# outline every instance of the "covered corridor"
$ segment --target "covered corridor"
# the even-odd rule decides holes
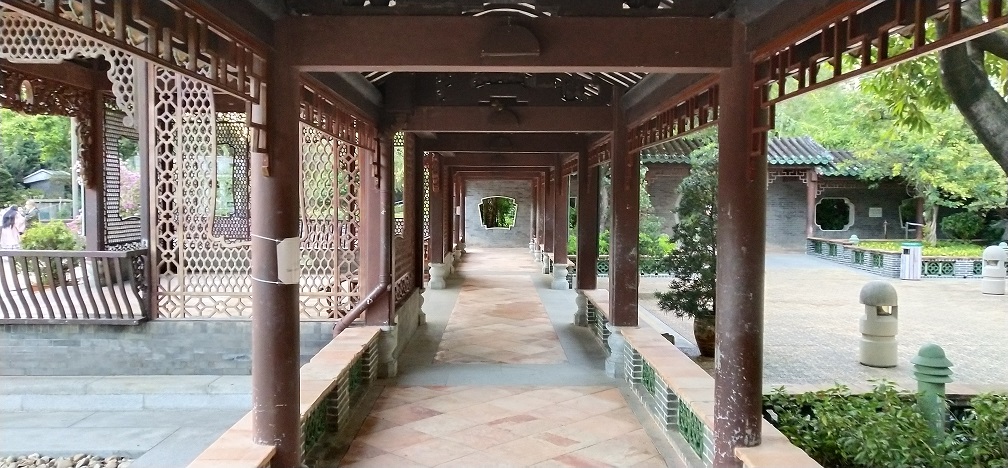
[[[83,333],[88,340],[110,327],[134,327],[141,340],[96,337],[113,349],[131,345],[141,351],[88,356],[76,345],[45,344],[46,358],[111,369],[171,370],[190,363],[252,374],[252,411],[219,440],[211,455],[240,457],[233,465],[296,468],[327,433],[346,429],[351,402],[369,387],[388,386],[380,402],[404,403],[387,414],[425,415],[408,400],[472,396],[475,384],[600,390],[565,395],[609,406],[623,380],[644,389],[665,427],[676,427],[706,467],[783,466],[760,456],[794,449],[762,417],[762,383],[767,135],[774,127],[774,105],[784,99],[928,52],[953,47],[1008,24],[1008,4],[991,1],[982,16],[977,1],[689,0],[394,1],[250,0],[1,0],[0,105],[26,113],[72,117],[84,200],[85,251],[0,251],[0,319],[18,333]],[[712,379],[638,320],[641,151],[716,126],[719,149],[718,236],[717,297],[717,375]],[[528,186],[513,229],[530,253],[492,253],[500,269],[466,261],[467,235],[480,224],[466,204],[467,186],[486,181],[520,181]],[[124,211],[120,139],[130,136],[139,152],[138,213]],[[533,423],[528,413],[506,414],[549,399],[517,393],[501,395],[504,423]],[[595,278],[602,230],[609,225],[608,288],[599,289]],[[394,436],[377,443],[383,455],[409,458]],[[125,299],[120,306],[101,304],[112,284]],[[938,21],[950,23],[949,34],[935,38],[925,32]],[[577,248],[568,250],[573,198]],[[547,461],[576,451],[532,451]],[[566,434],[578,450],[590,450],[591,442]],[[19,352],[26,360],[41,353],[30,348],[33,335]],[[914,38],[907,47],[888,47],[902,36]],[[582,267],[568,286],[566,266]],[[219,457],[199,466],[223,466]]]
[[[573,292],[551,290],[549,278],[542,275],[527,249],[470,249],[457,267],[457,276],[442,290],[426,292],[427,327],[421,329],[408,351],[409,360],[400,363],[399,376],[376,386],[371,407],[356,431],[329,455],[342,466],[674,466],[684,466],[632,391],[604,375],[605,354],[588,328],[572,325]]]

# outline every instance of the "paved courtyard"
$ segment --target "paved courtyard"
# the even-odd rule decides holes
[[[765,389],[783,385],[795,390],[827,387],[836,382],[855,388],[870,387],[872,380],[886,379],[908,389],[915,389],[910,360],[924,343],[940,344],[952,362],[955,382],[948,387],[950,391],[1008,390],[1008,296],[990,296],[979,293],[979,279],[926,279],[915,282],[884,278],[799,253],[775,253],[767,253],[765,313],[765,345],[764,377]],[[876,369],[858,363],[859,319],[864,313],[864,306],[858,302],[860,288],[871,280],[885,280],[896,288],[899,298],[898,365],[894,369]],[[693,340],[691,322],[661,312],[652,293],[667,288],[668,278],[641,278],[640,304],[689,340]]]

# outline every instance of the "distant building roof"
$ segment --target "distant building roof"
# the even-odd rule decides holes
[[[69,182],[71,179],[71,174],[68,172],[60,170],[41,169],[34,172],[23,179],[23,184],[31,184],[43,181],[54,179]]]
[[[769,139],[767,147],[768,152],[767,156],[768,164],[772,166],[786,166],[815,167],[818,173],[827,176],[854,176],[858,171],[856,165],[844,164],[836,165],[841,162],[851,160],[856,156],[848,150],[828,150],[809,136],[800,137],[777,137]],[[706,144],[707,140],[692,138],[684,138],[660,144],[641,150],[641,163],[659,163],[684,164],[689,162],[689,154]]]

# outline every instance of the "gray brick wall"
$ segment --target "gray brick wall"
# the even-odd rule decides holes
[[[856,235],[862,239],[902,239],[904,234],[899,217],[899,206],[902,200],[909,198],[904,185],[896,182],[881,182],[877,188],[871,188],[866,184],[859,188],[839,189],[825,189],[819,198],[838,197],[844,197],[850,200],[854,205],[855,217],[853,225],[845,231],[822,231],[817,228],[812,237],[833,238],[848,238],[852,235]],[[869,210],[872,206],[882,208],[882,218],[869,218]],[[882,223],[886,223],[885,229]]]
[[[247,320],[215,321],[194,321],[156,320],[136,326],[54,325],[0,325],[0,375],[103,375],[202,374],[248,375],[251,369],[251,322]],[[331,340],[332,322],[302,322],[300,351],[303,363]]]
[[[797,179],[789,178],[779,178],[767,186],[766,238],[768,246],[781,249],[793,249],[802,248],[805,244],[806,217],[807,205],[806,199],[807,195],[806,185]]]
[[[481,247],[527,247],[530,239],[530,211],[532,204],[532,190],[530,181],[498,180],[473,180],[466,183],[465,217],[466,241],[467,246]],[[483,197],[500,196],[515,198],[517,205],[517,212],[515,226],[511,229],[488,229],[484,228],[480,218],[479,205]]]
[[[657,164],[650,164],[645,175],[646,188],[656,215],[661,221],[663,232],[667,234],[671,233],[676,221],[675,212],[678,193],[678,187],[683,179],[688,175],[689,169],[687,165]]]

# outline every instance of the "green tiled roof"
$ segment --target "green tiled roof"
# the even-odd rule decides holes
[[[857,166],[848,164],[837,165],[838,162],[851,160],[856,157],[851,152],[842,150],[828,150],[809,136],[801,137],[778,137],[770,139],[767,146],[768,164],[772,166],[784,166],[815,167],[818,173],[827,176],[856,176],[858,171]],[[640,158],[641,164],[656,163],[685,164],[689,162],[689,154],[705,144],[707,140],[688,138],[682,138],[643,149]]]

